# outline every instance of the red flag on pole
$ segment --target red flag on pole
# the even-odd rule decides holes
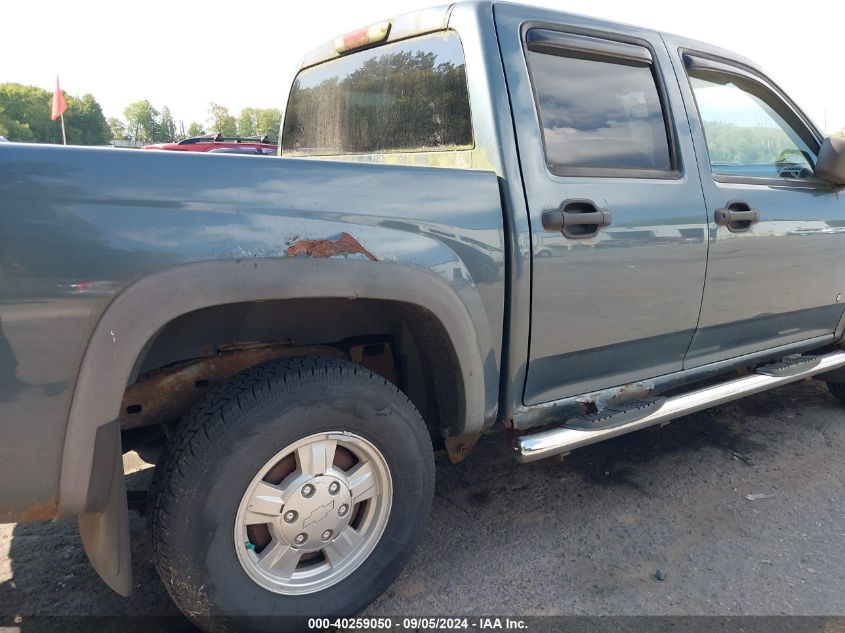
[[[52,109],[51,120],[54,121],[60,117],[67,109],[67,106],[62,92],[59,86],[59,80],[57,76],[56,86],[52,101]]]

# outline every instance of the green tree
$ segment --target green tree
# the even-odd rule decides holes
[[[280,125],[281,113],[278,109],[244,108],[240,113],[237,122],[237,134],[242,137],[267,136],[272,139],[277,139]]]
[[[247,137],[257,135],[258,117],[258,110],[254,108],[244,108],[240,113],[237,124],[238,135]]]
[[[194,137],[201,136],[206,134],[205,130],[201,124],[197,122],[191,122],[188,128],[186,133],[187,137]]]
[[[126,132],[127,134],[126,124],[118,118],[111,117],[106,120],[113,140],[127,140]]]
[[[256,135],[269,137],[273,141],[277,140],[279,135],[281,120],[281,114],[280,109],[272,108],[258,110],[256,129]]]
[[[158,123],[159,113],[148,100],[141,100],[129,104],[124,111],[124,115],[127,123],[127,135],[130,140],[135,140],[145,142],[151,142],[158,138],[159,134],[158,127]]]
[[[10,140],[29,142],[62,143],[60,122],[50,120],[52,92],[37,87],[11,83],[0,84],[0,125],[7,133]],[[65,94],[65,98],[68,108],[64,115],[68,143],[98,145],[107,143],[111,135],[100,105],[92,95],[87,94],[80,98]]]
[[[106,145],[111,138],[111,134],[106,120],[99,104],[91,94],[85,94],[81,99],[69,95],[66,100],[68,108],[65,114],[65,123],[68,143],[86,145]]]
[[[162,109],[158,122],[157,138],[157,142],[167,142],[171,143],[176,141],[177,133],[175,123],[168,107],[164,106]]]
[[[210,113],[209,123],[212,132],[220,133],[225,136],[237,136],[238,131],[236,118],[230,114],[229,110],[224,106],[211,102],[209,108],[209,115]]]
[[[3,125],[7,128],[9,140],[28,142],[39,142],[62,143],[59,123],[50,121],[50,93],[44,89],[12,83],[0,84],[0,105],[3,109]]]
[[[3,136],[10,140],[22,142],[29,142],[34,140],[33,133],[29,128],[28,124],[22,124],[15,120],[5,113],[4,108],[0,105],[0,136]]]

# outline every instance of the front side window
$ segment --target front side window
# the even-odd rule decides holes
[[[651,65],[607,58],[595,58],[564,50],[554,54],[529,50],[527,54],[539,110],[548,168],[553,173],[561,175],[598,169],[669,172],[673,169],[669,141],[662,106]]]
[[[816,155],[809,143],[785,117],[787,111],[784,104],[762,85],[743,77],[704,71],[689,75],[704,130],[713,176],[737,176],[757,178],[812,178]]]
[[[365,49],[303,70],[297,75],[290,93],[281,139],[282,153],[289,155],[325,155],[441,151],[473,148],[473,138],[463,49],[455,31],[446,31]]]

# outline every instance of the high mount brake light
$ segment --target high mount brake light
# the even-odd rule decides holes
[[[384,21],[358,30],[339,37],[335,41],[335,49],[338,54],[342,54],[349,51],[380,42],[386,39],[390,30],[390,22]]]

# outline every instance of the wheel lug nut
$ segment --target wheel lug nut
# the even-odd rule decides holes
[[[337,482],[332,482],[329,486],[328,490],[330,494],[334,495],[338,493],[340,489],[340,484]]]
[[[301,545],[306,542],[308,536],[304,533],[299,533],[294,539],[294,543],[298,545]]]
[[[344,517],[348,513],[349,507],[345,504],[340,506],[338,510],[338,514],[340,517]]]
[[[315,490],[313,485],[309,484],[305,484],[302,488],[301,491],[303,496],[307,498],[307,497],[311,497],[314,494]]]
[[[297,519],[298,515],[296,511],[290,510],[286,512],[285,512],[283,516],[285,522],[289,523],[293,523]]]
[[[332,530],[328,529],[330,530],[326,530],[322,533],[321,537],[323,541],[327,541],[331,538],[333,534]]]

